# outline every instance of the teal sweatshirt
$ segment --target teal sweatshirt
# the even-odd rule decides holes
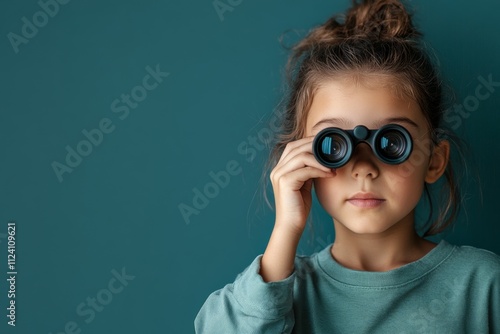
[[[454,246],[443,240],[436,247],[419,260],[386,272],[372,272],[352,270],[342,266],[334,260],[330,253],[331,245],[321,251],[310,256],[295,256],[295,271],[285,280],[266,283],[259,274],[261,255],[257,256],[253,262],[230,284],[210,295],[199,312],[194,322],[196,333],[201,334],[215,333],[219,334],[302,333],[306,334],[363,333],[407,334],[412,333],[441,334],[480,333],[500,333],[500,256],[488,251],[468,246]]]

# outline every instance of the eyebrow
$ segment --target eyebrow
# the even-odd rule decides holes
[[[388,117],[390,118],[383,119],[375,122],[374,127],[379,128],[383,125],[391,123],[403,123],[411,126],[415,128],[415,129],[419,129],[419,125],[409,118],[405,117]],[[313,130],[319,126],[323,124],[334,125],[346,128],[352,128],[351,122],[345,118],[328,118],[321,120],[315,124],[312,128]]]

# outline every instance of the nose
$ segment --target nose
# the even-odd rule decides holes
[[[351,176],[356,179],[372,178],[373,179],[379,176],[379,169],[376,163],[377,158],[373,153],[369,145],[365,143],[359,143],[356,147],[351,158],[352,166]]]

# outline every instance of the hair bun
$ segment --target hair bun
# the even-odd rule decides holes
[[[349,40],[390,41],[416,42],[421,35],[413,25],[411,16],[399,0],[353,0],[353,6],[349,8],[345,14],[332,16],[327,21],[311,30],[306,37],[292,47],[292,54],[289,59],[286,67],[288,73],[294,65],[299,62],[302,55],[307,54],[312,50],[318,46],[330,45],[337,45]]]
[[[421,35],[413,26],[411,16],[400,1],[396,0],[365,0],[360,3],[356,0],[354,0],[352,8],[349,9],[345,16],[344,29],[345,37],[359,37],[381,39],[412,39]]]

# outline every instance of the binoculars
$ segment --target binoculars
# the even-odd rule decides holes
[[[328,168],[339,168],[346,164],[351,158],[354,148],[358,144],[363,142],[369,145],[377,158],[383,162],[389,164],[399,164],[407,160],[411,153],[413,148],[413,144],[411,136],[405,128],[397,124],[388,124],[378,129],[369,130],[366,126],[360,125],[351,130],[344,130],[335,127],[331,127],[321,130],[315,137],[313,143],[313,153],[317,161]]]

